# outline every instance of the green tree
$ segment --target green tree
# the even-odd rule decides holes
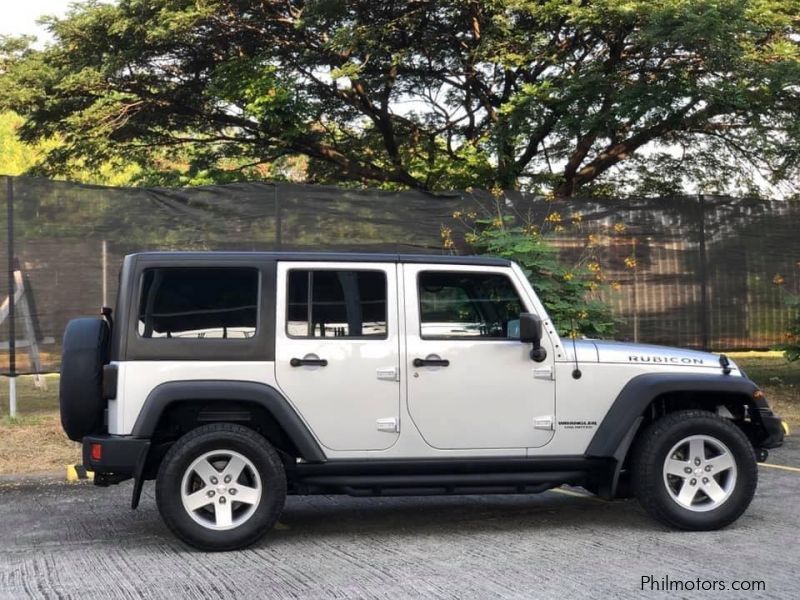
[[[11,112],[0,113],[0,175],[21,175],[31,170],[46,156],[51,144],[46,142],[34,147],[20,142],[17,138],[17,131],[24,122],[23,118]]]
[[[40,167],[41,163],[49,157],[63,152],[63,144],[59,136],[39,139],[31,143],[25,143],[18,138],[18,132],[25,122],[22,117],[12,112],[1,112],[0,117],[0,175],[9,175],[13,176],[45,174]],[[103,162],[91,169],[86,168],[80,159],[70,161],[59,170],[59,175],[76,182],[120,186],[127,185],[140,180],[144,175],[138,167],[132,163],[122,164],[118,156],[114,159]]]
[[[69,160],[82,160],[88,166],[120,156],[146,165],[189,145],[188,157],[197,172],[239,172],[294,156],[307,157],[307,180],[429,189],[520,187],[564,197],[614,185],[619,169],[636,160],[636,168],[657,173],[662,146],[704,149],[706,161],[724,155],[744,175],[755,169],[776,181],[789,181],[798,174],[800,121],[799,0],[260,0],[120,0],[115,6],[91,0],[76,4],[65,18],[48,20],[55,42],[40,52],[17,40],[6,40],[0,53],[0,107],[13,109],[26,118],[20,137],[29,142],[62,135],[64,142],[41,163],[48,172],[58,173]],[[716,177],[716,162],[705,169],[686,169],[688,178]]]
[[[572,260],[564,260],[552,242],[552,236],[565,231],[562,218],[558,213],[552,212],[537,219],[532,213],[522,214],[510,209],[505,197],[498,190],[493,205],[484,205],[473,212],[457,211],[452,217],[463,225],[463,240],[453,239],[456,235],[451,227],[442,226],[441,232],[444,249],[453,251],[457,245],[465,245],[471,252],[507,258],[517,263],[533,286],[561,335],[574,336],[582,334],[597,338],[608,337],[614,332],[615,326],[610,310],[600,299],[599,289],[604,279],[602,267],[593,254],[591,243],[583,248],[579,256]],[[581,217],[576,214],[571,217],[572,226],[579,229]]]

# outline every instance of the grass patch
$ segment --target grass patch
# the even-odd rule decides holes
[[[65,465],[81,461],[80,444],[70,441],[64,433],[61,427],[58,405],[58,375],[44,376],[46,389],[40,389],[35,386],[33,377],[25,376],[17,377],[17,416],[12,418],[9,414],[8,383],[7,378],[0,378],[0,474],[9,474],[63,471]]]
[[[735,362],[763,389],[773,410],[789,423],[792,432],[800,431],[800,361],[792,363],[787,361],[779,354],[772,356],[754,355],[754,353],[749,353],[733,357]]]

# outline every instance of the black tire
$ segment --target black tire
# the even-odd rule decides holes
[[[108,324],[104,319],[87,317],[70,320],[66,328],[63,340],[59,390],[59,401],[62,427],[71,440],[81,441],[83,437],[102,430],[104,423],[105,400],[103,396],[103,366],[109,361],[109,344],[110,330]]]
[[[635,495],[645,510],[659,521],[675,529],[702,531],[721,529],[740,517],[748,507],[754,496],[758,477],[756,457],[753,447],[742,431],[732,422],[707,411],[697,410],[686,410],[670,414],[652,423],[643,433],[634,449],[632,472]],[[666,479],[675,482],[681,480],[673,476],[667,477],[664,471],[668,453],[678,444],[691,436],[706,436],[723,444],[729,451],[735,467],[735,480],[731,485],[727,496],[717,507],[699,512],[683,506],[670,493]],[[707,474],[701,473],[695,480],[693,475],[685,475],[689,481],[700,481]],[[698,496],[713,507],[713,499],[703,493]],[[694,464],[689,457],[689,469]]]
[[[259,540],[277,521],[284,506],[286,494],[286,479],[283,463],[274,449],[264,437],[251,429],[236,424],[221,423],[202,426],[186,434],[175,443],[164,458],[159,468],[156,483],[156,500],[159,511],[166,524],[174,534],[189,545],[204,551],[223,551],[243,548]],[[195,460],[207,453],[232,451],[240,454],[253,464],[260,478],[261,490],[260,499],[250,517],[235,528],[218,531],[198,523],[183,506],[182,489],[185,474]],[[235,497],[229,496],[232,507],[236,506]],[[203,508],[202,511],[210,512],[210,508]]]

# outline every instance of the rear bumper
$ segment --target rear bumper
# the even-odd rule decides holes
[[[112,474],[124,477],[134,477],[139,475],[146,459],[150,446],[150,440],[145,438],[136,438],[128,436],[104,435],[93,435],[82,438],[83,450],[83,464],[86,469],[101,474]],[[93,445],[100,445],[100,458],[93,458],[92,451]]]

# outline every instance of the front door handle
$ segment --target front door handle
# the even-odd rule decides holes
[[[413,366],[416,367],[430,366],[445,367],[449,366],[450,362],[449,360],[440,358],[435,356],[430,356],[424,359],[420,358],[415,358],[413,361]]]
[[[327,366],[328,362],[326,359],[322,359],[312,355],[313,356],[308,356],[301,359],[299,358],[290,358],[290,364],[292,367],[309,366],[316,366],[323,367]]]

